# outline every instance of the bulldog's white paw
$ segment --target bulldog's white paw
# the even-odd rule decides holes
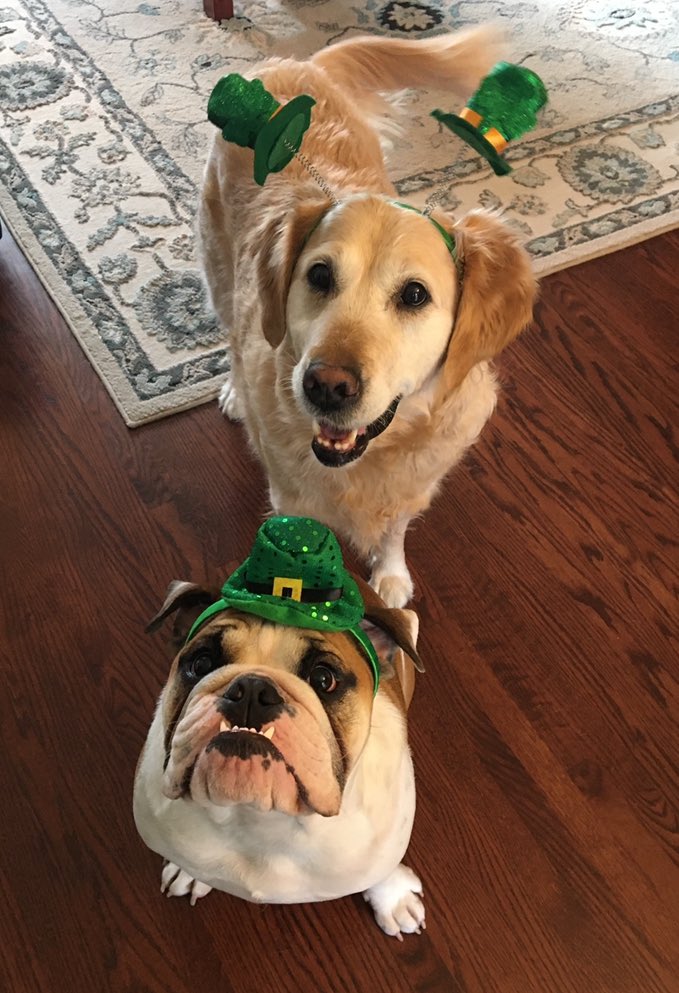
[[[423,893],[421,882],[412,870],[401,863],[385,880],[365,892],[364,897],[373,909],[377,923],[387,935],[394,936],[399,940],[403,940],[402,933],[419,933],[426,928],[424,903],[421,898]]]
[[[244,417],[244,413],[241,401],[232,382],[231,376],[229,373],[220,391],[218,402],[219,408],[223,414],[233,421],[242,421]]]
[[[389,608],[403,608],[410,600],[415,590],[409,573],[386,575],[376,569],[371,575],[370,584]]]
[[[190,906],[195,906],[197,900],[205,896],[211,891],[212,887],[199,881],[175,864],[167,861],[162,871],[161,882],[161,893],[165,893],[169,897],[190,895]]]

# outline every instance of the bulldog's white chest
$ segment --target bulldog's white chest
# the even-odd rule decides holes
[[[140,765],[135,786],[134,814],[139,832],[148,846],[204,883],[250,901],[288,903],[329,900],[365,890],[386,877],[401,862],[410,838],[415,808],[415,791],[412,764],[400,716],[389,701],[378,698],[375,705],[376,719],[365,750],[345,790],[341,811],[334,817],[311,816],[296,818],[275,812],[261,812],[243,805],[205,810],[187,799],[170,800],[162,794],[162,733],[158,716],[154,720]]]

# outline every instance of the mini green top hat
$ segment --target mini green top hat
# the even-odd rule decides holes
[[[192,639],[199,629],[216,614],[228,608],[235,608],[280,624],[322,631],[348,632],[359,642],[371,665],[376,693],[379,682],[380,666],[374,646],[359,624],[364,614],[364,604],[356,582],[345,569],[340,548],[334,533],[314,519],[295,517],[273,517],[264,522],[258,532],[249,556],[227,580],[221,589],[222,597],[203,611],[189,631],[187,642]]]
[[[247,80],[235,73],[221,78],[212,91],[208,104],[208,119],[221,130],[224,139],[254,150],[254,178],[259,185],[263,185],[269,173],[281,171],[292,159],[301,146],[303,137],[310,124],[312,108],[316,101],[309,96],[302,93],[283,106],[266,90],[259,79]]]
[[[431,115],[464,140],[489,161],[496,174],[502,175],[511,172],[511,166],[500,154],[509,142],[535,127],[537,112],[547,103],[547,94],[544,84],[537,74],[529,69],[500,61],[490,72],[459,115],[450,114],[437,110],[432,111]]]

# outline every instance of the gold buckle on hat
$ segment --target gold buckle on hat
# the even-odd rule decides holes
[[[285,577],[274,577],[272,591],[272,595],[284,598],[292,599],[301,603],[303,584],[302,579],[298,579]]]

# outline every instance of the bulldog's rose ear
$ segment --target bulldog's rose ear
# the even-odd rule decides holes
[[[364,603],[364,617],[375,627],[379,628],[383,635],[389,635],[392,646],[397,644],[412,660],[416,668],[421,672],[425,671],[424,667],[416,650],[416,645],[419,628],[419,620],[416,614],[411,610],[404,610],[387,607],[377,592],[364,580],[359,576],[353,575]],[[373,636],[367,631],[372,641]],[[376,632],[375,637],[381,637]]]
[[[172,640],[177,646],[182,644],[195,620],[206,607],[217,600],[219,596],[218,592],[205,589],[199,585],[190,582],[174,580],[169,585],[164,602],[158,612],[151,620],[145,629],[147,633],[151,633],[158,629],[166,618],[176,612],[173,627]]]
[[[366,605],[365,618],[360,625],[366,632],[375,647],[382,666],[391,663],[398,648],[402,649],[411,659],[418,671],[423,673],[425,670],[415,646],[419,629],[419,620],[414,611],[407,609],[399,609]]]
[[[419,619],[412,610],[403,610],[366,605],[366,618],[359,624],[367,634],[376,649],[380,661],[381,679],[388,680],[396,676],[400,685],[407,710],[413,696],[415,679],[414,668],[423,673],[424,668],[415,647],[419,628]]]

